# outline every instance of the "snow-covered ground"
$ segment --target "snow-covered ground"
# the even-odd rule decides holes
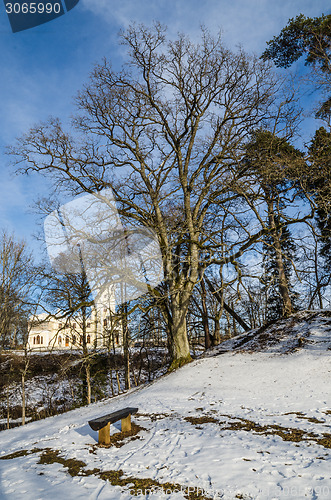
[[[330,435],[331,409],[330,317],[316,315],[295,320],[286,336],[292,337],[291,349],[281,348],[282,353],[277,352],[271,337],[272,351],[268,348],[263,352],[228,352],[217,355],[222,350],[214,350],[213,356],[200,359],[146,386],[109,400],[17,428],[1,432],[0,437],[1,448],[0,459],[0,500],[89,499],[111,500],[140,497],[152,499],[207,498],[272,500],[279,499],[331,499]],[[123,446],[97,447],[97,434],[88,426],[88,420],[127,406],[139,407],[139,413],[132,418],[134,422],[144,428],[136,436],[128,437]],[[29,451],[25,456],[7,456],[21,450]],[[111,433],[119,432],[120,422],[112,426]],[[145,492],[146,485],[152,485],[155,489]],[[301,320],[306,328],[297,329]],[[138,481],[149,477],[153,482]],[[280,345],[285,346],[284,334]]]

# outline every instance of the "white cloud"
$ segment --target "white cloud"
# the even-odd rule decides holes
[[[234,0],[230,2],[226,0],[157,0],[153,2],[141,0],[129,0],[116,3],[105,0],[82,0],[83,7],[111,22],[125,27],[132,21],[143,22],[149,25],[154,19],[166,23],[171,33],[182,31],[193,36],[197,33],[201,24],[215,31],[221,28],[224,33],[225,40],[231,47],[240,44],[248,51],[261,52],[265,46],[265,42],[278,33],[290,17],[294,17],[300,13],[310,16],[317,16],[330,11],[330,3],[326,0],[295,0],[289,1],[281,0],[273,3],[269,0]]]

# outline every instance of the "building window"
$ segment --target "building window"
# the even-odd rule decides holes
[[[90,328],[91,324],[89,321],[87,324],[87,328]]]
[[[37,343],[36,342],[36,338],[34,336],[33,338],[33,344]]]
[[[74,330],[76,328],[76,324],[74,322],[73,326]]]
[[[69,347],[69,336],[66,336],[65,339],[65,346],[68,347]]]
[[[90,335],[87,335],[87,343],[89,344],[91,341]]]
[[[76,343],[76,337],[77,336],[73,335],[72,340],[72,344],[75,345]]]
[[[107,324],[107,318],[105,318],[103,322],[103,324],[106,328]]]
[[[61,345],[62,343],[62,338],[60,335],[58,339],[58,344]]]
[[[40,343],[43,344],[43,336],[41,336]]]
[[[37,344],[40,344],[40,337],[38,334],[36,341]]]

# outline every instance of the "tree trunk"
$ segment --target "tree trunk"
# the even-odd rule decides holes
[[[25,425],[26,409],[26,401],[25,384],[25,375],[26,374],[22,373],[22,426]]]
[[[114,397],[114,393],[113,380],[113,371],[110,367],[110,375],[111,391],[111,396]]]
[[[124,304],[122,310],[122,324],[123,344],[124,364],[125,386],[125,390],[129,390],[131,388],[130,375],[130,363],[129,340],[128,322],[127,315],[127,304]]]
[[[233,336],[236,336],[237,334],[236,322],[234,318],[235,317],[232,317],[233,323]],[[234,310],[234,305],[232,301],[231,304],[231,309]]]
[[[276,258],[279,275],[279,290],[282,297],[283,303],[283,313],[285,317],[287,317],[292,314],[293,310],[292,304],[289,292],[287,279],[286,278],[283,262],[280,242],[277,236],[274,238],[275,242],[276,253],[277,257]]]
[[[88,350],[87,341],[87,309],[85,305],[80,308],[82,319],[82,339],[83,357],[85,368],[84,378],[83,383],[83,402],[88,405],[91,404],[91,361],[90,354]],[[85,277],[85,275],[82,276]]]
[[[282,298],[283,304],[283,316],[287,317],[293,312],[293,308],[289,292],[288,282],[286,277],[283,259],[282,252],[281,244],[278,231],[276,227],[274,211],[273,202],[268,200],[268,214],[270,227],[276,253],[276,263],[278,272],[279,284],[279,292]]]
[[[86,376],[87,394],[87,403],[88,405],[91,404],[91,381],[90,370],[90,366],[89,359],[86,365]]]
[[[218,313],[220,314],[215,314],[214,323],[215,321],[215,326],[213,340],[213,344],[214,346],[219,345],[221,340],[220,335],[220,320],[222,312]]]
[[[139,386],[138,385],[137,380],[135,373],[134,367],[132,365],[132,371],[135,387]]]
[[[225,309],[225,314],[227,322],[226,333],[226,338],[232,338],[231,328],[231,324],[230,315],[227,309]]]
[[[208,315],[207,300],[206,301],[207,294],[203,278],[201,281],[201,288],[202,310],[202,319],[205,336],[205,350],[210,349],[212,344],[211,339],[210,331],[209,326]]]
[[[171,306],[172,312],[172,318],[170,336],[171,336],[170,343],[171,364],[169,368],[169,372],[191,361],[190,351],[187,333],[186,318],[187,308],[180,307],[176,297],[173,297]]]
[[[118,388],[118,394],[122,393],[121,392],[121,387],[120,382],[118,369],[116,367],[115,371],[116,373],[116,377]]]
[[[9,396],[9,389],[7,385],[6,397],[7,407],[7,429],[11,428],[10,427],[10,413]]]
[[[11,342],[11,347],[14,348],[16,347],[17,339],[17,331],[15,327],[13,334],[13,336]]]

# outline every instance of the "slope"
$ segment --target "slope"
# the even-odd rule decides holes
[[[0,498],[14,500],[18,498],[30,500],[58,499],[62,496],[72,499],[108,499],[147,498],[151,499],[208,498],[269,500],[285,498],[326,499],[331,497],[330,460],[331,435],[330,366],[330,319],[326,313],[308,313],[297,316],[255,335],[245,334],[250,340],[239,346],[232,345],[234,352],[213,351],[213,356],[197,360],[177,371],[165,376],[151,384],[106,401],[1,433],[0,472]],[[87,424],[89,419],[119,409],[125,406],[137,406],[140,412],[133,419],[138,426],[133,435],[123,438],[117,435],[119,424],[113,425],[111,431],[115,436],[109,449],[97,446],[97,433],[92,431]],[[259,347],[253,343],[262,332],[266,337]],[[279,335],[279,343],[273,342],[275,335]],[[297,338],[307,339],[299,345]]]

